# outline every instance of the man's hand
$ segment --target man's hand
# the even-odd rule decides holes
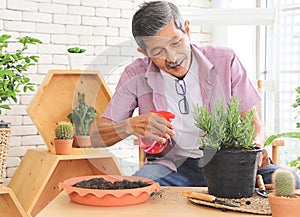
[[[150,112],[150,113],[138,116],[128,119],[127,126],[129,130],[129,134],[135,135],[140,138],[145,138],[152,139],[152,140],[164,142],[166,138],[170,138],[171,136],[175,135],[174,128],[171,122],[168,121],[160,115]]]
[[[150,113],[130,118],[117,123],[109,119],[102,117],[96,125],[92,129],[90,133],[92,143],[94,147],[107,147],[113,145],[118,142],[126,138],[131,135],[134,135],[141,138],[147,138],[152,140],[157,141],[165,142],[167,138],[169,138],[175,134],[173,125],[162,116],[153,112],[148,112]]]

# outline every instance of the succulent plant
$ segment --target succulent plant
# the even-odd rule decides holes
[[[69,48],[66,50],[70,53],[84,53],[86,50],[82,48],[78,47],[71,47],[73,48]]]
[[[276,196],[283,196],[290,197],[294,195],[296,184],[295,175],[290,170],[282,168],[275,170],[272,177],[272,181],[274,188],[274,189]]]
[[[62,121],[58,123],[56,128],[55,133],[57,139],[72,139],[74,134],[74,129],[72,123],[63,121]]]

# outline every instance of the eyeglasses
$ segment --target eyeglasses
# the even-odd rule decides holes
[[[175,86],[177,94],[183,96],[183,97],[178,103],[178,107],[181,114],[188,114],[189,112],[189,106],[186,95],[186,88],[185,81],[182,79],[176,79],[175,82]]]

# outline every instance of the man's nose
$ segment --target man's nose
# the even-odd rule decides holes
[[[176,52],[173,50],[169,50],[168,49],[166,58],[167,62],[176,62],[176,58],[177,60],[176,56]]]

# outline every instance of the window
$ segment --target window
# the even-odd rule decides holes
[[[300,0],[282,0],[277,2],[279,20],[275,25],[272,33],[267,35],[267,46],[268,52],[266,56],[267,68],[268,73],[266,77],[267,81],[273,81],[273,85],[270,85],[271,88],[267,89],[266,96],[266,122],[269,129],[274,132],[296,131],[296,110],[291,106],[295,100],[295,88],[300,85]],[[283,166],[288,166],[288,162],[292,159],[296,159],[300,153],[299,148],[299,140],[285,139],[287,146],[280,151],[280,164]]]

